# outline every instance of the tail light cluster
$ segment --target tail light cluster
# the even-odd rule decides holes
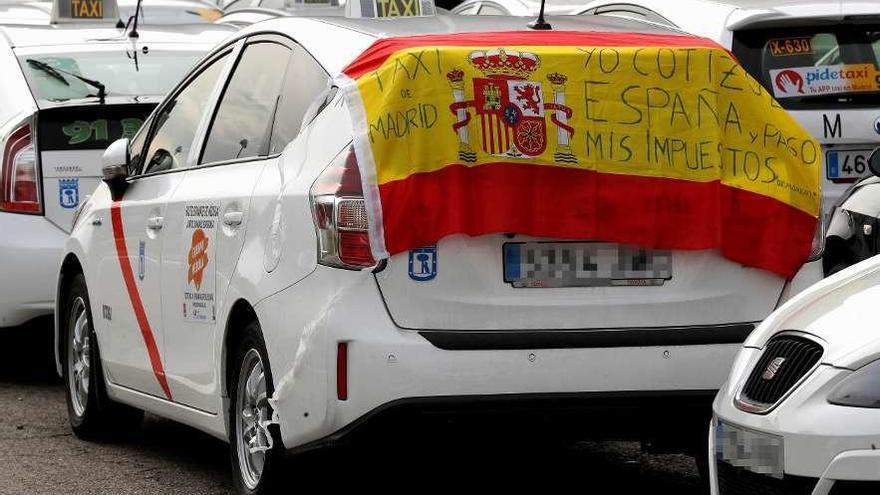
[[[369,227],[359,169],[353,150],[350,148],[338,156],[317,179],[310,190],[310,197],[318,238],[318,262],[324,265],[355,270],[371,267],[376,264],[370,248]]]
[[[0,211],[24,213],[42,213],[42,206],[40,200],[36,154],[30,126],[26,124],[13,131],[6,140],[0,165]]]

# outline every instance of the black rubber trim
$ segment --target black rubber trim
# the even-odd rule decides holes
[[[752,323],[703,326],[613,329],[581,330],[495,331],[468,330],[464,331],[420,331],[420,335],[438,348],[446,350],[510,350],[543,349],[598,348],[661,346],[681,346],[743,343],[756,326]]]
[[[375,430],[386,432],[416,418],[446,419],[451,418],[483,418],[491,423],[498,423],[508,416],[517,418],[530,415],[570,415],[579,423],[584,423],[592,411],[610,412],[614,416],[620,416],[622,411],[636,411],[639,418],[654,418],[664,425],[670,426],[675,418],[687,422],[692,418],[711,417],[711,404],[718,390],[688,390],[538,393],[416,397],[393,400],[374,408],[340,429],[322,438],[288,449],[287,453],[296,454],[321,448],[347,444],[362,434]],[[632,429],[633,424],[628,422],[621,428]],[[526,428],[526,422],[517,422],[519,428]],[[600,428],[607,428],[607,423],[599,422]]]

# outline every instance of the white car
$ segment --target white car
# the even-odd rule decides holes
[[[57,283],[57,352],[68,392],[70,420],[77,435],[88,438],[137,421],[141,409],[182,422],[230,442],[235,485],[243,493],[258,492],[283,473],[273,471],[276,456],[342,439],[363,425],[401,413],[472,411],[494,423],[511,414],[533,413],[593,434],[627,435],[704,453],[712,400],[744,338],[800,283],[730,261],[714,251],[675,251],[650,285],[643,278],[622,286],[608,279],[594,287],[522,289],[504,280],[503,246],[537,239],[515,234],[445,237],[435,246],[403,252],[376,264],[370,252],[358,163],[352,150],[352,116],[333,79],[378,39],[437,33],[523,31],[530,19],[503,17],[426,16],[405,19],[279,18],[249,26],[213,50],[163,101],[134,138],[113,143],[104,154],[105,180],[82,209],[67,244]],[[559,30],[667,34],[667,29],[624,20],[567,16],[547,19]],[[626,256],[627,250],[611,244],[606,252]],[[535,269],[535,284],[553,275]],[[801,271],[821,270],[810,262]]]
[[[133,135],[164,94],[203,54],[232,31],[228,27],[209,25],[171,30],[141,27],[139,40],[132,41],[115,27],[115,18],[108,23],[61,23],[57,25],[0,27],[0,65],[4,82],[0,86],[0,143],[4,152],[0,170],[0,276],[6,282],[0,286],[0,327],[13,327],[54,312],[54,281],[74,212],[100,182],[100,155],[116,138]],[[105,95],[100,97],[97,83],[103,86]]]
[[[541,4],[541,0],[466,0],[450,10],[454,14],[492,16],[503,15],[508,16],[538,16]],[[545,7],[545,15],[566,15],[578,10],[580,6],[584,4],[583,0],[547,0]]]
[[[712,461],[712,493],[719,495],[774,493],[825,495],[844,495],[877,493],[880,488],[880,370],[880,343],[877,332],[877,316],[874,310],[880,297],[880,257],[874,257],[839,272],[798,295],[774,313],[749,337],[736,360],[727,382],[715,400],[709,456]]]
[[[880,92],[875,81],[880,60],[880,25],[876,20],[880,12],[880,3],[871,1],[784,0],[774,1],[734,0],[595,0],[584,4],[577,12],[583,14],[635,19],[678,29],[714,40],[732,52],[740,62],[823,146],[825,166],[822,188],[824,211],[829,214],[834,203],[852,183],[869,174],[867,158],[880,141]]]

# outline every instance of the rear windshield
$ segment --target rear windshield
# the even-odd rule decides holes
[[[43,50],[38,54],[18,54],[19,62],[27,78],[30,89],[37,100],[61,101],[96,96],[99,90],[70,74],[75,74],[90,80],[97,81],[106,87],[106,96],[163,96],[180,80],[204,53],[200,51],[164,51],[142,46],[134,50],[118,49],[89,52],[67,52],[47,53]]]
[[[211,23],[223,16],[222,10],[205,6],[190,6],[185,2],[178,6],[173,5],[165,6],[155,6],[147,4],[142,6],[139,24],[158,25],[165,25]],[[128,6],[118,5],[120,19],[127,20],[134,14],[135,5]]]
[[[880,63],[880,24],[838,24],[831,26],[823,26],[796,28],[789,27],[736,32],[733,51],[745,67],[786,108],[814,108],[844,106],[868,106],[880,103],[880,74],[877,69]]]

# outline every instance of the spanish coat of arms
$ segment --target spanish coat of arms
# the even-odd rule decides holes
[[[464,73],[461,69],[453,69],[446,76],[451,86],[454,100],[450,107],[457,120],[453,127],[459,138],[459,158],[466,162],[476,162],[476,154],[471,146],[468,124],[472,121],[468,109],[473,108],[479,119],[478,127],[482,152],[493,155],[520,158],[531,158],[543,154],[547,147],[547,131],[546,116],[550,113],[550,120],[557,128],[557,144],[554,155],[554,161],[565,163],[576,163],[577,159],[571,151],[570,142],[574,130],[568,123],[573,111],[565,105],[565,86],[567,76],[555,72],[547,76],[553,91],[553,102],[545,101],[544,87],[541,81],[530,80],[529,76],[540,66],[540,59],[537,54],[499,49],[472,52],[468,57],[468,62],[486,76],[473,78],[473,99],[465,100]]]

